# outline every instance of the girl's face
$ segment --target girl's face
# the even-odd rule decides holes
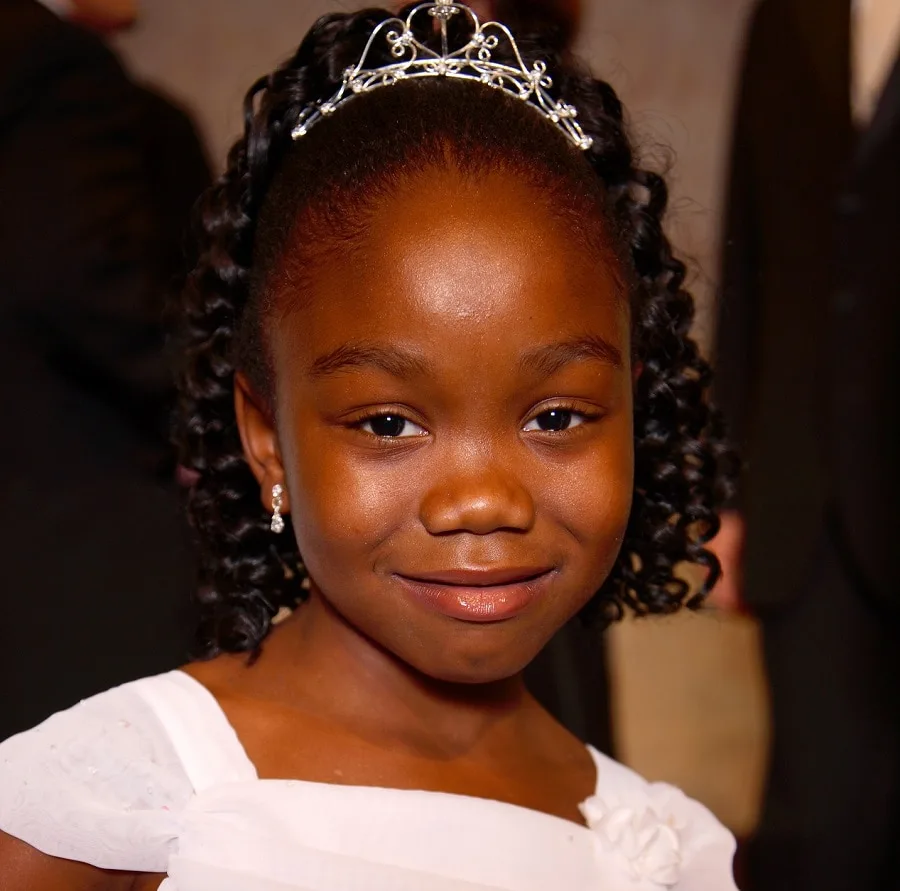
[[[619,552],[630,508],[633,482],[632,388],[627,304],[612,264],[584,246],[548,211],[534,191],[504,173],[491,174],[475,184],[448,172],[410,181],[380,204],[360,241],[330,256],[308,275],[302,297],[283,286],[277,301],[285,310],[269,328],[275,376],[275,426],[239,392],[238,413],[248,457],[260,481],[267,508],[272,484],[283,481],[298,543],[314,589],[308,610],[326,602],[365,647],[378,646],[431,678],[454,682],[487,682],[515,675],[532,659],[554,633],[588,601],[605,579]]]

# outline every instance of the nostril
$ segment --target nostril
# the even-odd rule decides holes
[[[534,502],[528,490],[521,484],[493,476],[479,479],[466,478],[436,488],[423,499],[420,510],[422,523],[431,534],[437,535],[464,532],[480,535],[501,531],[523,532],[531,528],[534,522]]]

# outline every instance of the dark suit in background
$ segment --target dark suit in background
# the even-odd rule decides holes
[[[192,201],[209,180],[205,161],[190,122],[166,102],[132,84],[100,39],[61,20],[32,0],[1,0],[0,11],[0,533],[0,739],[83,697],[132,677],[174,667],[187,656],[193,626],[189,608],[194,573],[165,435],[170,386],[161,328],[162,305],[179,263],[181,238]]]
[[[750,852],[751,877],[758,891],[885,891],[900,887],[900,585],[893,565],[900,495],[898,486],[900,383],[900,63],[894,66],[871,124],[858,133],[852,124],[850,96],[850,0],[763,0],[751,24],[736,116],[717,351],[718,394],[748,463],[739,506],[746,520],[745,599],[762,623],[766,664],[771,684],[774,738],[770,778],[760,829]]]

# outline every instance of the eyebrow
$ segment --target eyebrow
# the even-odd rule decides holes
[[[359,368],[374,368],[401,379],[433,376],[433,367],[422,357],[401,347],[390,347],[381,343],[364,341],[342,345],[315,359],[308,370],[311,377],[320,378]],[[622,368],[622,354],[616,347],[598,335],[584,335],[536,348],[526,353],[521,360],[521,366],[548,377],[569,363],[589,359],[597,360],[616,368]]]
[[[319,357],[312,363],[309,369],[310,377],[319,378],[358,368],[373,368],[402,379],[429,375],[431,367],[422,357],[399,347],[390,347],[374,342],[357,342],[342,345]]]
[[[618,369],[624,365],[621,351],[608,341],[598,335],[584,335],[574,337],[560,342],[539,347],[526,353],[522,360],[522,366],[549,377],[566,365],[572,362],[589,359],[597,360]]]

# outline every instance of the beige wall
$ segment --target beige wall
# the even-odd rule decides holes
[[[580,50],[598,74],[614,84],[629,110],[634,134],[647,157],[665,163],[668,149],[674,164],[669,178],[673,197],[669,228],[681,251],[692,260],[697,291],[706,312],[718,246],[716,234],[721,184],[729,134],[732,93],[744,23],[753,0],[584,0],[587,15]]]
[[[660,145],[672,147],[674,159],[672,233],[679,246],[694,259],[694,284],[703,310],[707,309],[715,267],[717,218],[738,43],[751,0],[585,0],[586,18],[580,49],[598,74],[612,81],[625,100],[642,150],[649,158],[661,158]],[[612,634],[617,726],[623,758],[649,776],[677,782],[709,804],[735,828],[744,832],[754,820],[765,731],[755,628],[749,622],[706,616],[628,623]],[[119,39],[119,46],[135,73],[163,87],[194,113],[218,165],[240,124],[240,100],[249,83],[289,53],[318,13],[361,6],[351,0],[145,0],[142,25]]]

